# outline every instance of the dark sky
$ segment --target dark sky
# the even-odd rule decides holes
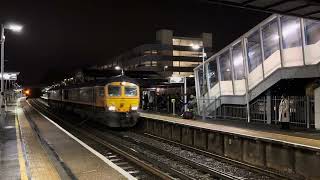
[[[7,70],[21,71],[19,78],[23,85],[35,85],[46,82],[53,77],[60,78],[80,67],[107,62],[109,58],[143,43],[152,43],[155,39],[155,30],[163,28],[173,29],[178,35],[197,36],[202,32],[209,32],[213,34],[213,50],[219,50],[247,31],[269,15],[261,13],[234,8],[214,5],[196,1],[167,0],[140,0],[136,1],[130,0],[105,1],[92,0],[36,1],[27,0],[21,1],[7,0],[0,3],[0,21],[5,22],[17,22],[23,24],[24,28],[22,33],[16,34],[6,31],[6,41],[5,58],[9,60],[6,64]]]

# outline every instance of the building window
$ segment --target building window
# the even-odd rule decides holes
[[[203,46],[203,42],[200,40],[196,40],[184,39],[174,38],[173,41],[173,45],[176,46],[187,46],[192,47],[194,45]]]
[[[192,51],[183,51],[173,50],[173,56],[177,56],[188,57],[202,57],[202,52]]]

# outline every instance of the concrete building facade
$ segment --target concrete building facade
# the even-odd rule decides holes
[[[202,33],[197,37],[185,37],[175,36],[174,31],[166,29],[161,29],[156,32],[155,42],[150,44],[143,44],[126,52],[115,57],[108,61],[109,63],[105,65],[96,67],[98,69],[111,69],[115,67],[115,66],[119,66],[125,70],[146,71],[153,71],[157,72],[166,79],[171,76],[192,77],[194,73],[193,69],[201,63],[203,55],[208,56],[212,55],[212,33]],[[204,48],[204,55],[202,52],[202,48]]]

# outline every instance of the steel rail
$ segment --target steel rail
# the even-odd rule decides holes
[[[177,142],[170,140],[148,133],[138,133],[138,134],[158,140],[162,142],[177,146],[190,151],[219,160],[220,160],[224,162],[229,163],[236,166],[259,173],[278,179],[301,180],[300,179],[299,177],[288,177],[288,174],[285,174],[281,172],[278,172],[267,169],[265,169],[255,166],[226,157],[219,155],[193,147]]]
[[[87,131],[80,129],[69,123],[58,116],[54,114],[47,109],[36,103],[35,100],[30,100],[30,104],[31,104],[33,108],[37,109],[43,112],[43,111],[48,115],[53,116],[55,120],[57,120],[62,123],[66,126],[75,131],[76,131],[82,135],[86,136],[96,142],[107,147],[109,149],[113,151],[127,159],[131,162],[144,169],[154,175],[162,179],[176,179],[170,175],[166,172],[164,172],[155,167],[152,164],[148,163],[146,163],[145,160],[138,159],[143,157],[133,150],[122,145],[118,144],[117,145],[117,146],[121,146],[121,148],[117,147],[114,145],[102,139]],[[165,166],[161,166],[161,164],[160,163],[161,168],[180,178],[190,180],[194,180],[194,179],[184,174],[183,173],[170,168],[166,168]],[[122,150],[122,149],[126,149],[127,150],[126,151]],[[135,157],[137,156],[141,156],[139,158]],[[126,152],[127,151],[130,151],[130,153]]]

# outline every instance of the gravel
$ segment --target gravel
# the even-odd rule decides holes
[[[132,132],[121,132],[121,135],[125,138],[130,138],[138,142],[140,141],[153,146],[155,147],[185,158],[201,164],[209,167],[217,171],[222,172],[245,179],[252,180],[270,180],[274,178],[246,169],[242,168],[241,168],[231,164],[217,160],[213,158],[206,156],[193,152],[186,150],[180,148],[182,147],[175,146],[155,140]]]

